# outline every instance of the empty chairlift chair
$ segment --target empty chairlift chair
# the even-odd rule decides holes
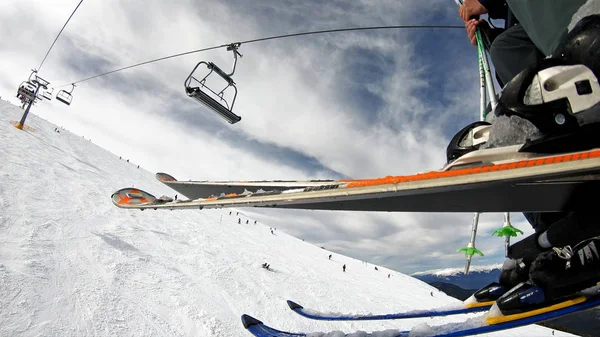
[[[56,99],[61,102],[67,105],[70,105],[72,101],[72,93],[75,87],[75,84],[71,84],[72,86],[71,90],[70,91],[62,90],[59,91],[56,96]]]
[[[236,43],[228,46],[227,50],[233,51],[234,59],[233,67],[231,73],[227,74],[212,62],[200,61],[194,68],[184,83],[186,94],[204,105],[208,108],[216,113],[232,124],[239,122],[242,118],[232,112],[237,94],[237,90],[235,83],[231,77],[235,71],[238,56],[243,57],[237,50],[241,43]],[[206,81],[209,76],[214,73],[218,75],[226,82],[226,86],[220,90],[214,90],[208,87]],[[210,70],[207,74],[199,80],[194,74],[202,63]],[[233,88],[233,97],[229,99],[231,102],[230,104],[225,96],[225,92],[229,87]]]
[[[51,100],[52,99],[53,91],[54,90],[50,91],[45,90],[47,91],[42,92],[42,97],[47,100]]]

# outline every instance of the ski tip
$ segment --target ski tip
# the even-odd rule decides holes
[[[303,309],[303,306],[300,305],[290,300],[287,300],[287,303],[290,309],[293,310],[299,309]]]
[[[162,182],[176,182],[177,180],[177,179],[170,175],[166,173],[158,172],[155,176],[157,180],[158,180]]]
[[[112,194],[111,197],[113,204],[119,207],[126,208],[132,206],[136,206],[144,204],[150,204],[155,202],[156,198],[151,194],[146,192],[139,189],[131,188],[123,188]]]
[[[263,323],[259,320],[248,315],[244,314],[241,317],[242,322],[245,328],[247,329],[252,326],[255,325],[262,325]]]

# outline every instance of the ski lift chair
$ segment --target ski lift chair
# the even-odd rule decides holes
[[[237,94],[237,90],[235,83],[231,77],[235,70],[238,56],[243,57],[237,50],[241,43],[236,43],[228,46],[227,49],[233,52],[234,56],[234,61],[231,73],[227,74],[212,62],[200,61],[194,68],[184,83],[186,94],[202,104],[225,119],[231,124],[235,124],[241,120],[241,117],[232,112]],[[226,86],[218,92],[210,88],[206,84],[207,78],[214,73],[218,75],[227,82]],[[199,80],[193,75],[201,64],[203,64],[209,69],[209,73]],[[225,90],[230,87],[233,87],[234,93],[230,106],[224,95]]]
[[[72,101],[72,93],[75,87],[75,84],[71,84],[72,86],[71,90],[70,91],[62,90],[59,91],[56,96],[56,99],[61,102],[67,105],[70,105]]]
[[[17,97],[22,97],[22,101],[23,100],[33,101],[35,99],[35,95],[36,87],[34,84],[29,81],[26,81],[22,82],[18,89],[17,93]]]
[[[51,91],[49,91],[47,90],[42,92],[41,96],[45,99],[47,100],[51,100],[53,95],[54,88],[53,87]]]
[[[37,75],[37,71],[35,71],[35,79],[33,82],[37,84],[41,87],[46,90],[48,89],[49,82],[42,78]]]
[[[44,79],[38,76],[36,71],[35,80],[32,82],[36,83],[39,87],[43,89],[42,93],[40,95],[43,99],[51,100],[51,93],[48,92],[48,86],[50,83]]]

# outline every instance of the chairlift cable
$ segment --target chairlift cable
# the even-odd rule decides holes
[[[216,49],[229,46],[227,45],[220,45],[218,46],[210,47],[186,52],[172,55],[159,58],[128,66],[120,68],[107,72],[103,73],[71,83],[58,86],[63,87],[69,85],[76,84],[90,80],[96,78],[117,72],[155,62],[177,57],[209,50]]]
[[[177,57],[183,56],[195,53],[236,45],[247,44],[264,41],[292,37],[330,33],[367,30],[394,29],[464,29],[464,26],[444,25],[395,25],[393,26],[384,26],[362,27],[348,28],[334,29],[315,31],[295,33],[248,40],[244,41],[205,48],[190,51],[171,55],[151,60],[116,69],[77,81],[58,86],[58,87],[62,87],[83,82],[100,77],[125,70],[144,65]]]
[[[81,4],[84,1],[82,0],[81,0],[69,17],[59,32],[54,41],[47,52],[37,70],[39,71],[53,47],[56,42],[64,29]]]
[[[247,44],[255,42],[259,42],[283,38],[294,37],[308,35],[313,35],[327,33],[331,33],[351,31],[371,30],[388,29],[421,29],[428,28],[433,29],[437,28],[442,29],[454,29],[459,28],[464,29],[464,26],[442,25],[395,25],[393,26],[383,26],[363,27],[347,28],[335,29],[316,31],[297,33],[288,34],[262,38],[240,42],[242,44]]]

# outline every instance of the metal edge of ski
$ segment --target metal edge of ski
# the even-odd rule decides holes
[[[446,308],[438,308],[427,310],[416,310],[386,314],[344,314],[320,312],[312,309],[307,309],[295,302],[288,300],[287,303],[290,309],[296,313],[304,317],[315,320],[336,321],[378,320],[403,319],[414,318],[431,317],[446,316],[480,312],[488,310],[495,301],[477,303],[475,302],[471,303],[463,302],[462,307]]]
[[[398,331],[393,337],[408,337],[411,332],[421,337],[454,337],[467,336],[487,333],[520,327],[548,320],[569,314],[589,309],[600,305],[600,296],[593,297],[581,297],[570,300],[548,307],[510,316],[501,316],[497,323],[493,324],[489,323],[490,319],[487,314],[468,319],[463,322],[445,324],[437,326],[433,326],[425,328],[421,325],[410,331]],[[251,316],[243,314],[241,318],[244,326],[252,335],[259,337],[301,337],[306,336],[310,333],[302,332],[289,332],[275,329],[265,324],[261,321]],[[381,332],[370,332],[363,337],[370,337],[381,336]],[[386,330],[386,336],[392,336],[389,330]]]
[[[398,201],[406,202],[408,198],[427,196],[428,198],[441,192],[461,191],[463,198],[473,198],[472,194],[465,192],[467,186],[476,187],[495,185],[494,191],[500,194],[499,184],[504,184],[506,196],[529,191],[530,195],[538,190],[533,191],[526,184],[533,183],[546,186],[545,192],[567,193],[563,188],[571,188],[562,180],[560,185],[551,180],[570,178],[579,175],[597,174],[600,170],[600,150],[594,150],[557,155],[541,156],[514,161],[506,160],[487,165],[479,166],[468,165],[454,170],[435,171],[407,176],[399,176],[362,180],[336,185],[281,191],[270,191],[245,195],[234,194],[193,200],[168,200],[169,198],[156,198],[149,193],[134,189],[136,193],[142,193],[145,197],[131,196],[132,189],[122,189],[112,195],[113,202],[117,207],[133,209],[193,209],[235,207],[280,207],[313,209],[391,211],[494,211],[501,209],[499,205],[488,204],[476,207],[465,205],[477,201],[471,199],[466,203],[466,199],[456,203],[440,202],[438,208],[419,209],[422,205],[408,207]],[[554,205],[537,203],[536,207],[549,207],[540,211],[558,211],[564,200],[559,200]],[[488,149],[476,156],[470,157],[482,163],[484,157],[503,152]],[[501,211],[530,211],[519,208],[522,203],[509,200],[506,202],[512,202],[512,206]],[[507,188],[520,183],[520,190]],[[466,155],[470,155],[481,151],[475,151]],[[456,209],[447,210],[448,206]]]

